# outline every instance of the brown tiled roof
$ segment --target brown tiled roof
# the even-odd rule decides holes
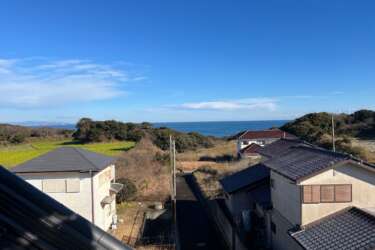
[[[253,143],[244,148],[240,150],[240,153],[243,154],[258,154],[258,149],[259,151],[262,147],[259,145],[255,143]]]
[[[293,135],[283,131],[279,129],[271,129],[271,130],[251,131],[247,131],[240,136],[239,139],[260,139],[279,138],[295,138],[297,137]]]

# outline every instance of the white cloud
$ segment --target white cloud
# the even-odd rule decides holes
[[[252,110],[256,109],[264,110],[273,111],[277,108],[277,103],[276,99],[266,98],[247,98],[249,99],[244,99],[225,101],[211,101],[205,102],[185,103],[177,106],[177,108],[180,108],[194,110]]]
[[[115,98],[126,94],[123,84],[132,80],[132,78],[138,78],[141,76],[130,76],[125,70],[117,68],[111,65],[99,64],[86,60],[80,60],[76,59],[70,60],[51,61],[43,59],[0,59],[0,92],[3,96],[0,100],[0,108],[35,108],[57,106],[87,102],[105,100]]]

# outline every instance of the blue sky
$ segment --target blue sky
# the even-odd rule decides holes
[[[258,1],[192,1],[142,1],[82,1],[31,1],[5,0],[0,2],[0,93],[0,122],[40,121],[73,122],[83,116],[98,119],[116,119],[126,121],[190,121],[291,119],[305,113],[318,111],[349,112],[361,108],[375,109],[375,1],[292,0]]]

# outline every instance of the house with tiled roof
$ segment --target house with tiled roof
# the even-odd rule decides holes
[[[297,138],[293,135],[279,129],[268,129],[270,130],[249,131],[251,130],[246,131],[238,137],[237,142],[237,152],[239,156],[247,155],[246,154],[246,149],[247,147],[247,151],[251,151],[252,152],[247,152],[253,154],[257,152],[254,152],[255,147],[252,147],[252,145],[257,145],[262,147],[266,145],[270,144],[282,138],[294,139]]]
[[[97,226],[104,230],[108,230],[112,225],[116,224],[116,206],[115,195],[122,189],[122,184],[115,183],[115,158],[74,147],[61,147],[17,166],[11,169],[12,172],[65,206]]]
[[[263,182],[269,182],[268,189],[260,186],[256,187],[256,178],[251,177],[243,178],[250,173],[243,170],[242,177],[233,175],[239,182],[239,186],[255,187],[250,191],[260,197],[259,192],[263,192],[263,197],[269,197],[268,202],[255,196],[245,198],[255,203],[235,213],[251,213],[242,219],[242,225],[250,225],[248,237],[254,238],[254,234],[263,236],[255,242],[263,242],[262,247],[278,249],[374,249],[375,245],[375,166],[354,158],[349,155],[334,152],[300,141],[280,140],[263,148],[263,154],[267,154],[266,160],[261,164],[269,170],[269,175],[263,175]],[[229,190],[221,180],[224,191]],[[252,176],[260,176],[260,173],[252,173]],[[237,186],[232,183],[229,187]],[[257,222],[262,221],[261,226]],[[269,203],[268,207],[263,205]]]

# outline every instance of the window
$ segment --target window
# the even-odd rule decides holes
[[[243,141],[242,144],[244,145],[248,145],[250,143],[247,141]]]
[[[66,180],[66,188],[68,193],[79,193],[80,191],[80,179],[78,178],[71,178]]]
[[[334,185],[322,185],[321,188],[321,202],[334,202],[335,200],[335,189]]]
[[[335,198],[336,202],[351,202],[352,200],[352,194],[351,185],[335,185]]]
[[[65,179],[46,179],[42,181],[42,188],[44,192],[49,193],[65,193],[66,191],[66,186]]]
[[[352,192],[351,188],[352,188],[351,184],[338,184],[336,185],[308,185],[302,186],[302,200],[304,204],[323,203],[346,202],[352,202]]]
[[[271,221],[271,230],[275,235],[276,233],[276,227],[275,223]]]

